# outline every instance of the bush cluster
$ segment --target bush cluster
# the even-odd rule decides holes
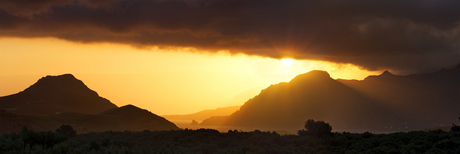
[[[130,132],[132,131],[116,132],[111,131],[96,133],[81,134],[73,137],[60,133],[51,132],[34,132],[25,128],[19,134],[13,133],[0,136],[0,153],[35,153],[39,154],[56,153],[70,154],[77,153],[177,153],[200,153],[204,154],[219,153],[460,153],[460,132],[456,131],[445,132],[441,130],[427,131],[419,131],[403,132],[387,134],[357,133],[327,133],[327,135],[320,135],[310,132],[305,135],[280,135],[275,132],[266,132],[257,130],[249,132],[233,131],[222,133],[212,129],[157,131]],[[319,125],[323,125],[326,123],[314,123]],[[303,131],[313,131],[308,128]],[[324,127],[327,131],[330,127]]]

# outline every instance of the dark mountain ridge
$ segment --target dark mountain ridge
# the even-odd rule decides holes
[[[23,126],[27,126],[30,129],[36,131],[53,131],[58,128],[63,124],[71,125],[78,133],[100,132],[107,131],[123,131],[127,130],[132,131],[141,131],[148,130],[152,131],[165,130],[178,130],[179,128],[171,122],[146,110],[130,105],[129,105],[118,108],[110,109],[99,114],[87,114],[71,112],[64,113],[47,116],[31,115],[20,115],[4,112],[0,112],[0,134],[15,132],[19,132]]]
[[[82,81],[77,79],[71,74],[62,74],[64,75],[55,76],[51,76],[49,75],[40,79],[34,84],[20,93],[24,94],[33,95],[47,95],[68,94],[92,97],[98,97],[99,95],[94,91],[88,88]]]
[[[37,131],[53,131],[58,128],[63,124],[71,125],[79,133],[99,132],[112,130],[113,131],[124,131],[126,130],[135,131],[152,130],[150,131],[163,130],[179,129],[177,126],[164,118],[156,115],[144,109],[139,108],[133,105],[127,105],[119,108],[108,100],[99,96],[96,92],[88,88],[82,81],[77,79],[72,74],[66,74],[57,76],[47,76],[42,78],[25,90],[16,94],[0,97],[0,134],[20,131],[23,126],[27,126],[31,129]]]
[[[381,75],[369,77],[362,81],[356,81],[338,80],[353,89],[374,100],[380,102],[393,112],[401,116],[412,120],[412,124],[420,124],[420,129],[425,128],[449,125],[459,116],[460,106],[460,64],[456,68],[450,69],[443,69],[438,72],[403,76],[394,75],[390,76]]]
[[[49,115],[66,112],[76,112],[90,114],[97,114],[103,111],[113,108],[117,108],[117,106],[106,99],[101,97],[94,91],[88,88],[82,81],[77,79],[72,74],[63,74],[65,75],[53,76],[47,76],[40,79],[34,84],[23,91],[9,96],[0,97],[0,109],[16,114]]]
[[[394,75],[387,71],[378,76],[371,76],[361,81],[353,80],[333,80],[326,71],[313,71],[299,75],[287,83],[279,83],[262,90],[260,94],[249,100],[236,112],[229,116],[209,118],[203,121],[201,125],[253,126],[266,127],[280,127],[301,128],[307,119],[323,120],[330,123],[335,130],[354,129],[389,131],[417,130],[445,125],[450,125],[455,122],[460,110],[460,90],[459,86],[460,78],[460,64],[453,69],[443,70],[433,73],[402,76]]]
[[[127,105],[119,108],[111,109],[98,114],[104,116],[110,116],[117,117],[117,122],[113,122],[114,128],[126,128],[125,130],[143,131],[139,128],[150,128],[147,130],[168,130],[175,129],[173,130],[180,129],[176,125],[162,117],[155,114],[147,110],[137,107],[133,105]]]

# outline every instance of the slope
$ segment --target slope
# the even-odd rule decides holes
[[[33,115],[20,115],[4,112],[0,112],[0,134],[20,131],[23,126],[28,126],[31,130],[40,131],[53,131],[61,125],[64,124],[71,125],[79,134],[92,132],[113,131],[141,131],[148,130],[152,131],[165,130],[178,130],[179,128],[174,124],[161,117],[150,112],[132,105],[129,105],[118,108],[110,109],[99,114],[93,114],[73,113],[71,112],[47,116]]]
[[[352,129],[357,129],[387,131],[399,131],[425,129],[443,125],[449,125],[454,122],[460,108],[459,65],[455,69],[439,71],[434,73],[404,76],[397,76],[387,72],[379,76],[369,77],[362,81],[332,80],[327,72],[319,71],[313,71],[297,76],[288,83],[281,83],[273,85],[264,90],[257,96],[248,101],[236,112],[229,116],[209,118],[203,121],[201,125],[253,126],[264,127],[287,127],[302,128],[304,123],[308,119],[322,120],[330,123],[335,130]]]
[[[11,113],[18,114],[41,115],[49,115],[66,112],[76,112],[90,114],[96,114],[111,108],[116,108],[118,107],[108,100],[99,96],[96,92],[90,89],[81,81],[77,79],[71,74],[63,74],[65,75],[53,76],[47,76],[42,78],[32,85],[23,91],[9,96],[0,97],[0,108]]]
[[[370,98],[384,103],[385,107],[394,113],[406,118],[412,120],[412,125],[418,125],[422,127],[420,129],[443,126],[451,126],[451,123],[456,121],[460,113],[460,65],[448,70],[444,69],[437,72],[404,76],[393,75],[387,71],[378,76],[371,76],[362,81],[357,81],[339,80],[340,82]]]

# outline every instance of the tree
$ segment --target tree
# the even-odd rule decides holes
[[[452,126],[450,131],[455,132],[460,132],[460,126],[456,125],[452,123],[453,126]],[[458,117],[459,119],[460,122],[460,117]]]
[[[310,119],[305,122],[305,129],[299,130],[298,133],[299,135],[304,136],[310,136],[321,137],[325,135],[330,135],[332,130],[332,126],[329,125],[329,123],[325,123],[324,121],[316,121],[316,122],[312,119]]]
[[[58,133],[63,134],[70,137],[74,137],[76,135],[76,131],[74,130],[73,130],[72,126],[68,125],[61,125],[60,128],[56,129],[55,131]]]

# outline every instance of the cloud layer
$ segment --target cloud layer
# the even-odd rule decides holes
[[[0,36],[13,37],[51,37],[80,42],[108,42],[128,44],[135,46],[182,47],[193,47],[211,52],[228,49],[231,53],[240,53],[278,58],[285,57],[293,57],[299,59],[323,60],[341,63],[351,63],[369,70],[389,69],[401,72],[412,72],[417,70],[449,66],[460,62],[460,1],[456,0],[434,1],[430,0],[410,1],[388,0],[279,0],[113,0],[3,0],[0,4]]]

